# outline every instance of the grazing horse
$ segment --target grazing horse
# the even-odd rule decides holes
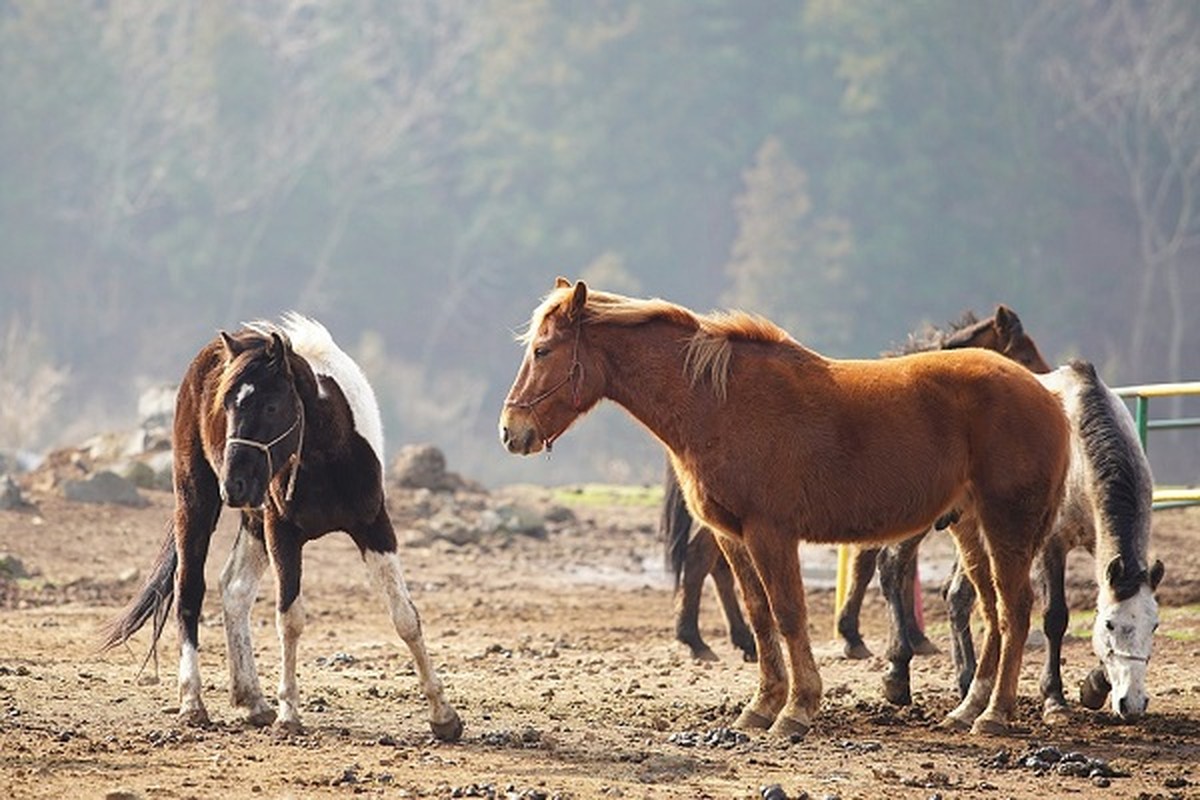
[[[1076,361],[1040,378],[1043,384],[1060,398],[1071,425],[1071,458],[1064,501],[1052,532],[1039,558],[1038,569],[1045,595],[1043,626],[1048,645],[1041,683],[1046,721],[1055,722],[1067,717],[1061,672],[1061,648],[1069,617],[1065,593],[1066,553],[1077,547],[1084,547],[1095,556],[1095,578],[1099,591],[1092,639],[1093,649],[1101,663],[1081,683],[1081,703],[1092,709],[1100,708],[1111,690],[1111,710],[1124,720],[1135,720],[1144,713],[1149,701],[1144,682],[1159,614],[1154,593],[1165,572],[1161,561],[1149,562],[1153,480],[1133,419],[1123,401],[1099,379],[1091,363]],[[970,627],[958,634],[970,637]]]
[[[172,530],[144,587],[110,629],[105,648],[123,643],[151,617],[155,618],[152,653],[173,600],[176,606],[180,640],[179,717],[185,724],[208,725],[198,665],[198,626],[205,587],[204,567],[212,534],[223,504],[241,510],[241,525],[220,579],[229,660],[231,704],[246,711],[250,725],[275,725],[288,733],[301,729],[296,671],[297,643],[305,622],[300,586],[302,545],[333,530],[345,530],[357,545],[374,584],[386,599],[395,629],[411,651],[420,683],[429,704],[431,729],[440,740],[456,741],[463,725],[447,701],[424,644],[419,617],[403,580],[395,534],[384,503],[382,424],[374,394],[359,366],[337,346],[323,325],[292,313],[279,326],[260,321],[233,335],[223,332],[195,356],[178,391],[173,434],[175,508]],[[278,715],[264,699],[255,668],[248,621],[262,575],[270,564],[277,586],[276,621],[282,654]]]
[[[821,682],[811,650],[798,551],[800,539],[831,544],[894,541],[913,536],[952,512],[980,524],[952,531],[982,600],[987,634],[969,696],[943,720],[946,726],[988,733],[1006,732],[1016,703],[1020,663],[1032,601],[1030,564],[1047,535],[1062,495],[1069,450],[1066,420],[1056,399],[1028,371],[994,352],[973,348],[870,361],[828,359],[801,345],[764,318],[737,313],[701,315],[662,300],[639,300],[601,292],[561,279],[531,316],[524,357],[500,416],[500,441],[515,455],[548,449],[578,417],[606,397],[624,407],[666,446],[691,510],[721,535],[718,541],[739,582],[753,627],[759,659],[759,686],[736,723],[785,735],[806,733],[820,704]]]
[[[676,478],[668,462],[660,528],[663,533],[668,562],[676,579],[676,638],[688,646],[696,660],[716,660],[716,656],[700,635],[698,620],[701,593],[705,577],[711,574],[729,627],[730,639],[748,662],[756,659],[752,635],[741,614],[728,564],[721,555],[711,530],[705,526],[693,526],[693,520],[685,505]],[[916,554],[924,533],[885,548],[855,546],[846,601],[838,611],[837,628],[845,643],[844,652],[848,658],[862,659],[871,656],[859,631],[859,617],[866,591],[878,563],[885,594],[895,594],[901,599],[891,605],[903,617],[893,628],[903,625],[909,642],[893,633],[887,653],[893,662],[904,659],[905,646],[911,653],[926,654],[938,652],[917,623],[912,601],[917,563]],[[946,332],[931,326],[919,334],[910,334],[907,343],[899,350],[882,354],[886,357],[944,349],[980,347],[997,351],[1037,373],[1051,370],[1015,312],[1000,304],[992,317],[980,320],[969,311]]]

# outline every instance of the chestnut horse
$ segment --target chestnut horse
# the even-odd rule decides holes
[[[676,638],[690,648],[693,657],[699,660],[716,660],[716,656],[700,635],[698,620],[701,593],[705,578],[711,573],[728,626],[731,641],[747,661],[756,660],[753,637],[741,613],[728,564],[721,555],[712,531],[705,526],[694,526],[674,474],[668,462],[664,483],[664,498],[660,526],[670,567],[675,578]],[[893,631],[888,650],[891,662],[903,661],[904,676],[912,653],[927,654],[938,652],[916,622],[913,603],[917,548],[924,534],[900,543],[881,547],[854,547],[846,601],[838,611],[837,628],[844,641],[844,652],[848,658],[863,659],[871,655],[859,631],[859,616],[865,594],[878,562],[882,587],[897,618],[893,622]],[[983,347],[1000,353],[1038,373],[1051,370],[1015,312],[1000,304],[992,317],[980,321],[972,312],[967,312],[946,331],[930,326],[919,334],[910,334],[907,343],[898,350],[881,354],[885,357],[944,349]],[[973,597],[967,602],[968,615]]]
[[[744,595],[759,654],[759,687],[736,723],[785,735],[806,733],[818,709],[822,688],[810,645],[798,550],[800,539],[825,543],[873,543],[906,539],[952,513],[980,524],[952,531],[984,610],[986,635],[970,693],[942,724],[986,733],[1007,731],[1016,703],[1020,663],[1032,602],[1030,564],[1048,532],[1061,498],[1068,457],[1068,430],[1059,402],[1026,370],[1000,355],[981,349],[942,351],[874,361],[831,360],[805,348],[766,319],[739,313],[700,315],[662,300],[640,300],[599,292],[563,279],[533,313],[525,338],[526,352],[500,416],[500,439],[511,453],[528,454],[549,448],[577,418],[606,397],[624,407],[666,446],[691,511],[715,530]]]
[[[373,582],[386,599],[395,628],[412,653],[418,678],[430,706],[430,725],[437,738],[454,742],[461,736],[462,722],[446,700],[424,643],[418,613],[409,596],[400,567],[395,534],[384,503],[382,426],[375,396],[360,368],[335,343],[322,324],[291,313],[280,326],[260,321],[233,335],[225,332],[201,349],[187,370],[177,396],[173,433],[175,508],[172,530],[144,587],[110,629],[105,648],[125,642],[150,618],[154,618],[152,654],[173,600],[176,607],[180,641],[179,718],[187,724],[207,725],[210,719],[202,701],[198,657],[198,625],[205,588],[204,567],[213,531],[223,504],[240,510],[241,525],[220,581],[228,648],[231,703],[245,710],[250,725],[272,724],[289,733],[301,729],[296,671],[297,643],[305,623],[300,587],[302,546],[333,530],[346,530],[358,547]],[[260,580],[269,563],[277,585],[276,620],[282,655],[278,716],[264,698],[255,669],[249,621]]]

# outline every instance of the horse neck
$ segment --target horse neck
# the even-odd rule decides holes
[[[685,374],[685,351],[687,341],[694,332],[682,325],[663,320],[655,320],[635,325],[599,324],[591,346],[600,349],[605,375],[604,397],[620,405],[645,426],[671,450],[678,452],[686,440],[686,415],[682,410],[695,405],[697,392]]]

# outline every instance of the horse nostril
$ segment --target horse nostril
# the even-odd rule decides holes
[[[244,499],[246,494],[246,481],[242,478],[236,478],[233,482],[233,496],[240,500]]]
[[[501,439],[502,443],[506,445],[510,442],[510,438],[511,438],[509,429],[505,426],[501,426]]]

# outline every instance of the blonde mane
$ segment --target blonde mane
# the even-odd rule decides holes
[[[584,314],[584,324],[604,323],[631,326],[661,319],[676,323],[693,330],[687,341],[685,352],[684,371],[693,386],[705,379],[709,381],[717,398],[723,402],[726,397],[733,342],[738,340],[780,344],[797,344],[787,332],[764,317],[737,310],[698,314],[686,308],[658,298],[640,299],[589,289]],[[560,312],[570,301],[574,287],[566,286],[553,290],[534,311],[528,329],[517,338],[526,345],[532,340],[546,318]]]

